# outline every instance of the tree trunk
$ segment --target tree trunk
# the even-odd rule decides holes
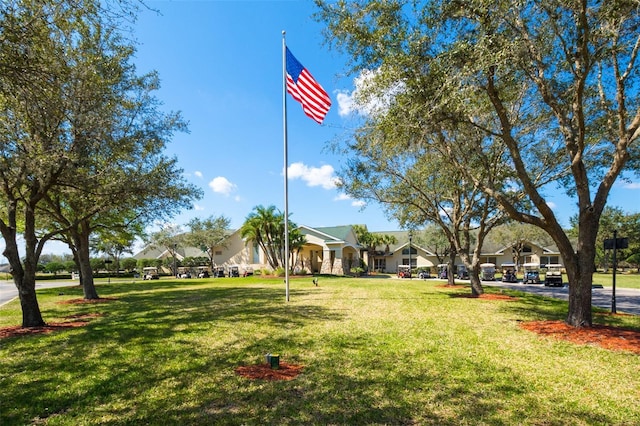
[[[74,243],[75,243],[81,283],[83,290],[84,299],[89,300],[100,299],[96,289],[90,262],[90,248],[89,244],[90,228],[86,222],[82,222],[79,227],[72,230],[71,232]]]
[[[22,312],[22,327],[41,327],[46,325],[40,311],[35,290],[35,281],[33,281],[33,285],[18,285],[16,282],[19,292],[19,296]]]
[[[587,259],[584,254],[580,253],[574,256],[573,262],[566,269],[569,282],[569,308],[566,323],[575,327],[592,326],[592,272],[590,267],[592,258]]]
[[[596,251],[595,246],[598,229],[599,215],[598,209],[585,209],[579,215],[578,245],[575,251],[570,247],[559,247],[560,251],[565,263],[569,285],[569,308],[566,322],[570,325],[577,327],[592,326],[592,299],[593,265]]]
[[[468,268],[472,294],[474,296],[478,296],[484,293],[483,285],[482,287],[480,276],[480,271],[479,264],[476,262],[471,264]]]
[[[37,253],[33,245],[29,244],[27,248],[32,248],[32,254],[27,249],[24,266],[21,261],[17,245],[17,235],[15,223],[15,209],[10,207],[9,217],[10,225],[0,221],[0,228],[5,244],[5,249],[3,253],[9,262],[13,279],[17,289],[22,311],[22,327],[40,327],[46,325],[42,316],[37,299],[35,288],[35,276],[37,260]]]

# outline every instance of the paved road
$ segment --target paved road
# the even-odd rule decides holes
[[[510,283],[504,283],[497,281],[482,281],[483,285],[504,287],[516,290],[525,291],[546,296],[568,300],[568,288],[564,287],[546,287],[542,284],[538,285]],[[619,313],[626,313],[640,315],[640,290],[616,287],[616,311]],[[592,305],[611,311],[612,301],[612,287],[606,287],[604,288],[594,288],[592,291]]]
[[[13,281],[9,280],[0,280],[0,306],[1,306],[17,297],[18,295],[17,289]],[[80,283],[77,281],[61,281],[49,282],[43,281],[45,282],[36,282],[36,290],[43,288],[54,288],[70,286],[76,286]]]

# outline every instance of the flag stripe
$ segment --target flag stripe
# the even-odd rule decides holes
[[[287,62],[286,66],[287,72],[287,82],[286,87],[287,91],[295,100],[301,104],[305,114],[321,125],[331,105],[331,100],[327,93],[322,87],[304,67],[300,64],[287,47]]]

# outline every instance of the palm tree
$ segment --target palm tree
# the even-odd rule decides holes
[[[396,243],[396,239],[394,236],[385,234],[371,233],[367,230],[366,225],[354,225],[353,229],[358,239],[358,242],[364,247],[368,254],[369,270],[375,269],[375,252],[377,247],[383,244],[387,245]]]
[[[260,205],[254,208],[254,211],[248,216],[240,230],[242,238],[253,242],[259,246],[265,254],[269,266],[274,270],[285,264],[284,241],[284,214],[280,212],[273,206],[265,207]],[[295,224],[289,221],[289,255],[298,254],[306,242],[305,236],[300,233]],[[291,269],[296,264],[292,260]],[[295,259],[290,256],[290,260]]]
[[[280,228],[284,228],[280,224],[283,215],[276,210],[275,206],[265,207],[261,205],[255,207],[253,212],[249,214],[240,230],[242,238],[248,241],[253,242],[259,246],[265,254],[267,262],[272,269],[277,269],[280,265],[279,259],[280,247],[282,239],[280,235]]]

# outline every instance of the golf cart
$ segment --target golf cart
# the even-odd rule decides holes
[[[421,279],[426,279],[431,278],[430,268],[423,268],[418,271],[418,277]]]
[[[439,264],[437,265],[438,271],[438,278],[443,279],[447,279],[448,269],[448,264]]]
[[[501,263],[502,277],[502,282],[516,283],[517,282],[516,271],[516,265],[513,263],[503,263],[502,265]]]
[[[144,267],[143,270],[143,280],[154,280],[159,279],[158,271],[157,267]]]
[[[191,278],[192,276],[191,272],[189,267],[178,267],[177,276],[177,278]]]
[[[397,270],[397,276],[400,278],[411,278],[411,270],[410,265],[398,265]]]
[[[209,278],[210,276],[209,267],[207,266],[201,266],[199,267],[198,268],[198,272],[197,277],[200,278]]]
[[[469,279],[469,274],[467,269],[465,265],[457,265],[457,278],[460,279]]]
[[[214,273],[214,277],[225,277],[225,269],[223,266],[219,266],[215,268]]]
[[[490,281],[494,281],[495,279],[495,264],[493,263],[482,263],[481,265],[480,263],[481,273],[481,280]]]
[[[232,265],[229,267],[229,271],[228,276],[231,277],[239,277],[240,275],[239,270],[239,266],[237,265]]]
[[[563,265],[559,264],[547,264],[546,267],[544,286],[563,287],[563,280],[562,273]]]
[[[523,263],[524,273],[523,284],[541,284],[540,275],[540,265],[536,263]]]

